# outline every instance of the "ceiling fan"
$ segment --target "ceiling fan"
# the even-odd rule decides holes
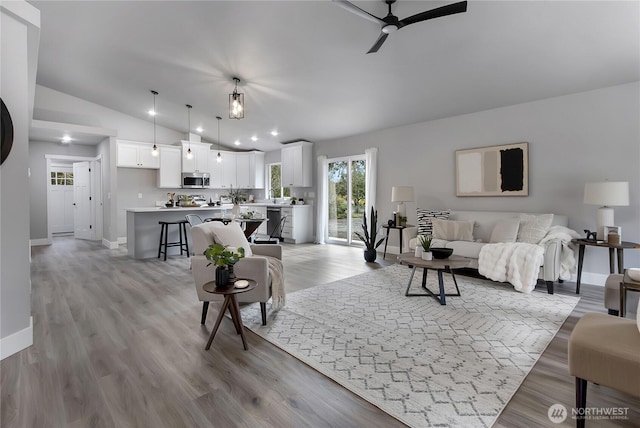
[[[350,12],[381,25],[381,34],[375,43],[366,54],[377,52],[390,34],[408,25],[427,20],[464,12],[467,10],[467,1],[463,1],[440,7],[416,14],[401,20],[392,13],[391,9],[392,5],[397,0],[383,0],[387,3],[389,11],[388,15],[383,18],[379,18],[365,11],[347,0],[332,0]]]

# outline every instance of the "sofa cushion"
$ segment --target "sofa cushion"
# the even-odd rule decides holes
[[[521,242],[537,244],[542,240],[548,231],[553,221],[553,214],[545,214],[537,215],[521,214],[520,219],[520,224],[517,238],[517,242]]]
[[[474,222],[466,221],[457,221],[434,218],[431,220],[433,228],[433,238],[438,239],[442,239],[450,241],[473,241],[473,230]]]
[[[450,210],[432,210],[417,208],[418,235],[432,236],[432,219],[435,218],[444,219],[448,219],[450,214]]]
[[[517,239],[520,222],[518,218],[501,219],[496,223],[491,234],[489,243],[503,243],[516,242]]]
[[[453,254],[459,256],[477,259],[479,258],[479,254],[481,249],[486,243],[477,242],[469,241],[450,241],[446,243],[445,247],[453,249]],[[440,246],[432,243],[432,246],[436,247]]]

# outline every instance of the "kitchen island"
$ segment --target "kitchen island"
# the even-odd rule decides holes
[[[127,245],[128,255],[136,259],[155,258],[158,254],[158,248],[160,236],[160,228],[159,221],[173,221],[184,220],[186,214],[197,214],[203,219],[210,217],[222,217],[225,212],[231,213],[232,204],[224,204],[219,206],[209,207],[174,207],[170,208],[160,207],[143,207],[126,209],[127,215]],[[169,226],[168,242],[179,241],[179,234],[177,226]],[[168,247],[168,255],[180,255],[179,247]],[[188,229],[187,238],[191,251],[192,245]]]

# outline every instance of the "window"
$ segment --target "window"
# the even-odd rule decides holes
[[[50,174],[51,185],[65,186],[73,186],[73,172],[52,171]]]
[[[291,197],[290,188],[286,187],[282,188],[281,175],[281,163],[267,164],[267,175],[268,173],[267,182],[268,186],[267,187],[265,197],[271,199],[276,198]]]

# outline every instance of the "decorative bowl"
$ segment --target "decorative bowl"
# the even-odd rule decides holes
[[[628,268],[627,270],[629,277],[635,281],[640,281],[640,268]]]
[[[436,247],[432,247],[430,250],[433,256],[433,258],[438,259],[445,259],[449,257],[453,252],[453,249],[449,248]]]

